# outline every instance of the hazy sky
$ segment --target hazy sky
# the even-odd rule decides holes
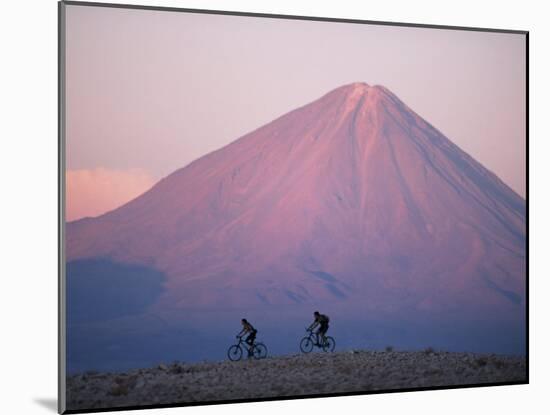
[[[525,125],[525,40],[523,35],[256,18],[77,6],[67,6],[67,166],[69,170],[68,219],[99,214],[120,204],[120,188],[132,188],[126,198],[134,197],[157,180],[203,155],[226,144],[289,111],[313,100],[341,85],[357,81],[386,86],[415,111],[524,197],[525,193]],[[119,198],[111,206],[75,203],[82,193],[103,192],[97,199],[112,200],[108,192],[118,192]]]

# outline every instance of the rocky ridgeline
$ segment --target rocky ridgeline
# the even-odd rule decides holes
[[[285,356],[256,360],[194,363],[190,364],[177,362],[148,369],[138,369],[122,373],[103,373],[91,372],[70,376],[67,383],[68,409],[86,409],[124,406],[169,404],[238,399],[254,399],[274,397],[411,388],[526,381],[526,360],[522,357],[440,352],[428,349],[424,351],[409,352],[393,351],[378,352],[372,351],[354,351]]]

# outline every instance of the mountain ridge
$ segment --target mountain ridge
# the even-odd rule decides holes
[[[431,129],[437,134],[444,136],[441,132],[432,125],[424,120],[387,88],[382,85],[375,85],[371,86],[363,82],[355,82],[341,86],[327,93],[312,102],[299,107],[276,118],[272,121],[245,134],[232,142],[227,144],[222,147],[204,155],[192,161],[188,164],[176,170],[167,176],[160,179],[154,186],[164,181],[169,177],[201,161],[202,159],[220,151],[234,144],[238,141],[247,137],[285,117],[310,105],[315,102],[322,100],[326,97],[339,91],[347,91],[346,95],[353,94],[358,90],[362,92],[367,89],[379,91],[395,102],[399,105],[405,107],[420,119],[427,127]],[[493,175],[494,179],[499,181],[503,186],[520,197],[517,193],[504,182],[493,172],[483,166],[483,168]],[[143,195],[139,196],[122,205],[117,207],[106,213],[99,216],[106,215],[123,207]],[[84,217],[67,223],[74,223],[99,218],[98,217]],[[470,155],[464,152],[465,155],[476,162]],[[451,142],[456,148],[463,152],[462,150]],[[355,101],[359,104],[363,99]]]

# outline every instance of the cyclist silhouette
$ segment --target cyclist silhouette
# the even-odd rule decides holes
[[[252,353],[251,351],[251,347],[253,344],[256,337],[257,331],[244,317],[241,321],[243,328],[240,333],[236,336],[238,338],[248,333],[248,335],[245,341],[249,346],[248,350],[248,354],[250,357]]]
[[[326,341],[326,333],[329,327],[329,317],[325,315],[321,314],[316,310],[314,313],[314,320],[312,324],[308,328],[308,330],[313,330],[318,324],[319,328],[316,333],[317,337],[317,345],[320,346],[319,339],[319,335],[320,335],[324,344]]]

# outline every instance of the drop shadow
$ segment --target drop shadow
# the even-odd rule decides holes
[[[55,413],[57,413],[57,399],[53,398],[36,398],[35,397],[34,402],[43,407]]]

